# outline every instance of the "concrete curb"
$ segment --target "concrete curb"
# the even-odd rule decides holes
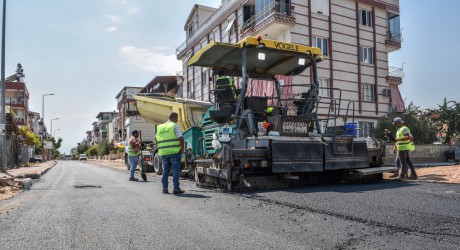
[[[31,178],[23,178],[21,179],[15,179],[15,182],[19,184],[24,190],[26,189],[30,189],[30,187],[31,187],[33,183]]]
[[[38,179],[43,175],[49,170],[57,164],[57,161],[53,161],[52,165],[49,166],[35,173],[25,174],[24,176],[25,178]]]

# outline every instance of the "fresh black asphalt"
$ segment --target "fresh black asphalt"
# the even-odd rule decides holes
[[[60,161],[56,166],[34,183],[31,189],[11,199],[0,202],[0,249],[249,249],[460,249],[460,185],[413,182],[387,181],[374,183],[321,185],[240,193],[224,193],[217,190],[197,188],[191,181],[181,180],[181,187],[188,192],[183,195],[161,194],[160,177],[151,175],[148,182],[128,182],[128,171],[119,171],[95,165],[73,161]]]

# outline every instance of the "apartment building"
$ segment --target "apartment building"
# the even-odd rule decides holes
[[[136,101],[132,95],[140,92],[144,87],[132,87],[126,86],[116,95],[117,103],[118,117],[117,121],[117,125],[118,131],[116,132],[120,135],[118,137],[121,141],[125,139],[127,135],[126,134],[124,127],[125,122],[128,117],[139,115],[136,105]]]
[[[176,95],[178,91],[177,78],[176,76],[157,76],[149,82],[146,86],[139,91],[141,93],[156,93],[169,94],[174,96]]]
[[[324,88],[319,95],[325,98],[336,98],[340,95],[343,100],[353,101],[355,108],[355,122],[360,124],[359,136],[367,137],[375,126],[376,119],[390,112],[404,112],[404,104],[399,90],[404,74],[401,68],[391,67],[388,61],[388,54],[401,48],[402,40],[399,17],[399,0],[248,0],[244,1],[234,0],[222,0],[221,5],[210,15],[211,8],[195,4],[185,24],[186,40],[176,50],[177,58],[183,62],[183,76],[178,84],[183,86],[181,96],[199,100],[210,100],[209,91],[212,87],[209,78],[213,73],[208,69],[200,67],[188,67],[187,62],[191,56],[211,41],[235,43],[248,36],[260,35],[264,38],[320,47],[326,60],[318,64],[319,85]],[[312,82],[311,72],[307,70],[300,75],[282,78],[285,85],[306,85]],[[319,109],[319,118],[325,118],[328,109]],[[238,86],[240,80],[234,79]],[[294,93],[301,90],[293,88]],[[342,116],[347,112],[343,109]],[[321,124],[324,126],[333,124]]]
[[[113,119],[118,116],[118,112],[101,112],[95,117],[99,120],[93,123],[93,143],[95,144],[99,143],[103,140],[106,140],[110,142],[113,138],[109,137],[109,129],[111,125]]]
[[[5,104],[9,106],[16,116],[15,121],[19,127],[28,125],[29,103],[29,93],[26,85],[24,82],[20,82],[6,81],[5,84]]]

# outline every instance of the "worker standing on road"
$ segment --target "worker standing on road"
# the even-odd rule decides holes
[[[132,133],[132,135],[129,140],[128,145],[128,158],[130,166],[130,176],[129,181],[138,181],[138,179],[134,177],[134,175],[138,162],[139,148],[140,150],[141,140],[137,137],[139,137],[139,132],[135,129]]]
[[[162,158],[163,168],[162,180],[163,190],[164,195],[168,193],[168,178],[170,170],[172,166],[173,178],[173,194],[181,194],[186,192],[180,189],[179,176],[181,165],[181,155],[183,151],[183,147],[184,143],[182,133],[177,123],[178,119],[178,115],[175,111],[169,114],[169,120],[165,123],[157,126],[156,139],[159,154]]]
[[[396,135],[396,145],[401,164],[402,170],[401,168],[400,179],[404,179],[408,178],[407,173],[408,172],[407,165],[409,165],[411,172],[410,179],[417,179],[417,175],[414,167],[409,155],[409,152],[415,149],[413,142],[413,138],[408,127],[404,125],[404,121],[400,118],[396,117],[393,123],[398,129]]]

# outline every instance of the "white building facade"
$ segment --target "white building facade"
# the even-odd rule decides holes
[[[328,98],[338,98],[339,94],[343,100],[353,101],[355,108],[355,121],[360,128],[358,136],[367,137],[375,126],[377,118],[385,115],[390,112],[404,112],[404,104],[398,88],[404,75],[401,68],[389,67],[388,54],[401,48],[402,39],[399,18],[399,0],[242,0],[223,0],[221,6],[215,9],[204,6],[195,5],[184,27],[187,37],[185,42],[176,49],[177,58],[183,62],[183,75],[180,83],[183,97],[206,101],[210,99],[209,90],[213,88],[209,79],[212,73],[208,68],[186,66],[188,59],[195,53],[211,41],[236,43],[247,36],[261,35],[263,39],[271,39],[319,47],[323,52],[325,60],[318,64],[319,87],[333,88],[328,90],[323,89],[319,95]],[[290,81],[293,85],[308,85],[313,81],[310,71],[307,70],[300,75],[292,77]],[[319,109],[319,117],[325,118],[328,109]],[[240,80],[234,79],[238,86]],[[294,93],[300,90],[293,88]]]

